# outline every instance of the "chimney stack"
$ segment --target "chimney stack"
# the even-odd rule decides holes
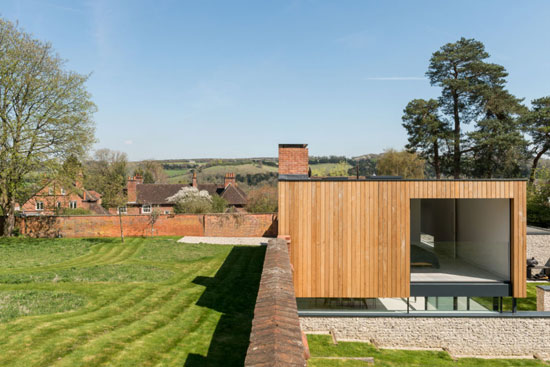
[[[233,173],[226,173],[224,180],[224,188],[227,188],[228,185],[231,184],[235,186],[236,185],[236,181],[235,174]]]
[[[309,158],[307,144],[279,144],[279,170],[278,168],[279,176],[297,178],[308,178],[309,165],[308,164]]]
[[[128,177],[127,186],[127,192],[128,202],[134,203],[137,202],[137,185],[143,183],[143,178],[141,175],[137,175],[133,177]]]
[[[197,188],[198,188],[197,177],[197,176],[196,172],[193,172],[192,181],[192,187]]]

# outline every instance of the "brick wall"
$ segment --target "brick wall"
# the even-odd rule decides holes
[[[244,366],[305,366],[304,348],[294,292],[291,268],[286,241],[281,239],[275,239],[269,241],[265,256],[261,280],[255,307],[249,346]]]
[[[277,223],[275,214],[212,214],[205,216],[205,236],[211,236],[218,237],[222,236],[235,237],[243,236],[248,237],[277,237]]]
[[[309,169],[308,162],[309,158],[307,146],[306,144],[279,144],[279,156],[278,160],[279,168],[278,174],[282,175],[307,175]]]
[[[239,237],[277,237],[277,219],[275,214],[247,214],[216,214],[196,215],[192,214],[160,215],[154,226],[154,236],[216,236]],[[53,237],[57,236],[73,238],[84,237],[116,237],[120,235],[119,215],[107,215],[105,216],[41,216],[18,218],[16,224],[23,234],[35,237]],[[123,215],[122,219],[125,236],[151,236],[151,217],[146,215]]]

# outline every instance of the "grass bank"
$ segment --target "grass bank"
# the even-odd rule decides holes
[[[492,367],[513,366],[517,367],[548,366],[548,364],[537,360],[515,359],[495,359],[461,358],[455,361],[444,351],[423,351],[379,349],[368,343],[354,342],[340,342],[334,345],[330,336],[326,335],[308,335],[308,342],[311,354],[311,358],[308,363],[308,367],[352,367],[367,366],[367,362],[351,359],[355,357],[373,357],[375,366],[392,367],[422,367],[426,366],[435,367]],[[339,356],[343,359],[333,359]]]

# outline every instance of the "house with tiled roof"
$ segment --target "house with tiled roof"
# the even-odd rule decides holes
[[[174,195],[184,187],[192,186],[200,190],[205,190],[211,195],[218,195],[223,198],[228,202],[228,209],[236,211],[243,211],[247,203],[246,194],[238,187],[234,173],[226,173],[223,184],[208,183],[202,184],[198,184],[195,172],[191,184],[143,184],[143,177],[139,176],[129,177],[126,188],[128,201],[125,207],[119,209],[125,214],[143,214],[147,215],[156,210],[163,214],[173,214],[175,203],[168,201],[168,198]],[[109,209],[113,214],[117,213],[117,209]]]
[[[24,215],[47,215],[62,214],[65,209],[84,209],[89,211],[94,214],[103,215],[109,213],[106,209],[102,207],[102,195],[94,190],[88,190],[83,187],[80,177],[72,184],[63,183],[56,180],[51,180],[46,183],[31,197],[22,205],[16,204],[16,211],[20,211]]]

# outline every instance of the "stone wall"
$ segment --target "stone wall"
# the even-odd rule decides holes
[[[277,219],[275,214],[246,214],[208,214],[204,215],[182,214],[160,215],[154,225],[154,236],[216,236],[239,237],[277,237]],[[70,238],[87,237],[120,237],[119,215],[106,215],[104,216],[37,216],[18,218],[16,224],[22,233],[34,237],[66,237]],[[122,215],[124,236],[151,236],[151,216],[145,215]]]
[[[527,235],[527,259],[534,257],[538,260],[540,266],[549,263],[550,263],[550,235]]]
[[[446,348],[454,356],[532,356],[537,353],[544,358],[550,358],[550,344],[548,340],[550,333],[550,315],[544,318],[510,317],[374,317],[300,317],[302,330],[307,333],[328,333],[331,329],[335,332],[337,339],[357,340],[369,342],[373,340],[380,348]]]
[[[244,366],[278,366],[301,367],[306,365],[304,347],[297,310],[289,255],[286,241],[282,239],[274,239],[269,241],[264,260],[262,275],[258,292],[250,337],[250,341]]]
[[[538,285],[536,289],[537,307],[537,311],[550,312],[550,286],[548,286]]]

